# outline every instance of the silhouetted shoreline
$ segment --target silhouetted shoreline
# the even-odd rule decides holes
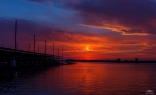
[[[72,61],[79,62],[110,62],[123,63],[156,63],[156,61],[152,60],[154,61],[150,60],[146,60],[148,61],[144,60],[137,61],[131,60],[125,60],[121,61],[117,60],[74,60]]]

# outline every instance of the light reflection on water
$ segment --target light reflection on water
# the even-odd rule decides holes
[[[147,90],[151,90],[156,92],[156,64],[132,64],[102,63],[98,63],[80,62],[75,64],[56,67],[51,68],[42,72],[34,74],[28,77],[22,78],[17,78],[10,82],[0,83],[0,95],[145,95]]]

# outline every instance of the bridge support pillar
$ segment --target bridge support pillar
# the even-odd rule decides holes
[[[15,67],[16,65],[16,60],[15,59],[11,60],[10,65],[10,66]]]

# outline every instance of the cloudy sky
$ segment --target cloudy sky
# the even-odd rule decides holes
[[[55,54],[59,54],[57,52],[58,49],[64,48],[64,54],[65,58],[84,59],[114,59],[118,58],[125,59],[131,59],[138,58],[143,60],[156,58],[156,4],[155,0],[0,0],[0,44],[5,47],[12,48],[14,47],[14,29],[15,21],[18,21],[17,39],[18,45],[18,49],[23,50],[28,50],[29,44],[30,42],[31,50],[33,52],[33,35],[36,34],[36,51],[39,45],[39,52],[42,53],[44,52],[44,41],[47,40],[47,50],[49,54],[53,54],[52,53],[53,42],[55,46]]]

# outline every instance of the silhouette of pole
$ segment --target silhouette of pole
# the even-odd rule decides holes
[[[34,53],[35,51],[35,34],[34,36]]]
[[[59,47],[58,49],[58,62],[59,60]]]
[[[45,41],[45,55],[46,53],[46,39]]]
[[[63,62],[63,46],[62,48],[62,64]]]
[[[53,56],[54,54],[54,42],[53,44]]]
[[[16,40],[17,32],[17,21],[15,21],[15,51],[17,49],[16,44],[17,44]]]

